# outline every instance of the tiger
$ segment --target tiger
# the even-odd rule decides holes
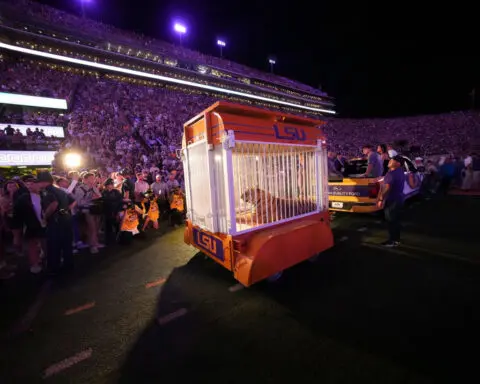
[[[316,203],[310,200],[286,198],[288,199],[275,197],[270,193],[259,188],[248,188],[240,197],[244,202],[249,203],[254,207],[254,212],[240,215],[237,216],[237,222],[247,224],[265,224],[292,217],[297,216],[315,211],[317,207]]]

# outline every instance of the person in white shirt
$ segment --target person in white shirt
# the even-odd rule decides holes
[[[95,215],[90,212],[94,200],[101,198],[101,194],[96,186],[96,178],[94,173],[87,172],[83,177],[83,183],[79,187],[75,189],[75,199],[79,208],[85,215],[85,219],[87,226],[88,245],[90,246],[90,253],[95,254],[99,253],[98,248],[103,248],[103,245],[99,243],[98,239],[99,225]]]
[[[467,156],[464,160],[464,164],[463,177],[461,187],[461,189],[465,191],[469,191],[473,187],[474,181],[474,173],[472,165],[473,161],[472,157],[471,156]]]
[[[141,197],[139,196],[145,193],[149,190],[149,185],[144,179],[144,175],[141,173],[137,173],[137,180],[135,184],[135,194],[137,198]]]

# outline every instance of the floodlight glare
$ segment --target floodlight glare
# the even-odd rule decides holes
[[[276,62],[274,59],[269,59],[269,63],[273,65],[277,63]]]
[[[186,26],[183,25],[179,23],[175,23],[174,26],[174,30],[179,33],[184,34],[187,32]]]
[[[76,153],[66,153],[64,157],[64,165],[68,168],[72,169],[80,167],[80,166],[82,162],[82,158],[80,154]]]
[[[226,45],[226,43],[225,42],[221,40],[217,40],[217,45],[222,46],[220,47],[225,47]]]

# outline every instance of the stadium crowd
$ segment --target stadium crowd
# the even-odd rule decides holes
[[[216,101],[214,97],[195,91],[97,73],[87,74],[50,65],[41,65],[30,61],[10,60],[2,56],[0,62],[0,91],[6,92],[67,99],[69,109],[64,116],[52,111],[34,111],[27,108],[0,110],[0,123],[38,125],[38,129],[31,130],[25,135],[9,126],[0,132],[0,149],[22,149],[57,148],[58,152],[52,165],[53,175],[47,172],[26,175],[2,181],[0,204],[0,279],[12,277],[13,273],[5,257],[6,252],[27,254],[31,272],[38,275],[43,269],[42,255],[46,255],[50,273],[57,274],[62,268],[72,269],[72,253],[85,249],[96,255],[102,247],[117,241],[128,242],[137,232],[156,230],[163,217],[172,225],[180,224],[187,207],[183,199],[184,179],[182,165],[175,152],[180,148],[183,123]],[[427,173],[426,191],[430,193],[455,185],[466,190],[480,187],[480,164],[473,145],[480,141],[480,113],[473,111],[390,119],[327,119],[325,127],[333,170],[336,159],[359,157],[366,138],[373,144],[390,143],[380,148],[382,162],[393,156],[394,151],[416,158],[417,166]],[[24,0],[30,15],[72,30],[87,31],[107,40],[114,39],[137,44],[200,63],[223,63],[226,67],[259,77],[257,72],[239,65],[202,55],[193,51],[150,39],[86,19],[81,19],[57,10]],[[60,144],[57,138],[46,138],[41,127],[48,125],[65,125],[66,137]],[[71,153],[80,154],[83,161],[78,171],[70,170],[63,160]],[[306,90],[297,83],[262,73],[264,79]]]
[[[183,46],[179,46],[160,40],[145,36],[142,34],[120,29],[88,18],[79,17],[46,5],[41,4],[28,0],[22,0],[15,3],[13,10],[17,19],[48,25],[52,28],[62,28],[66,31],[77,31],[77,36],[88,41],[99,41],[120,44],[124,47],[151,51],[153,56],[160,55],[175,61],[178,59],[197,64],[209,65],[219,69],[268,82],[270,88],[275,88],[275,85],[282,85],[298,91],[308,92],[321,96],[327,96],[324,92],[302,83],[280,76],[265,72],[225,59],[207,55]]]

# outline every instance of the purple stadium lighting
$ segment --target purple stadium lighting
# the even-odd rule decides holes
[[[224,40],[218,39],[217,40],[217,45],[219,46],[220,50],[220,57],[223,57],[223,48],[226,47],[226,42]]]
[[[85,18],[86,14],[85,8],[85,4],[92,2],[91,1],[91,0],[79,0],[81,5],[81,7],[82,17]]]
[[[182,45],[182,37],[187,33],[187,29],[185,25],[177,22],[174,25],[174,31],[178,34],[179,38],[180,45]]]

